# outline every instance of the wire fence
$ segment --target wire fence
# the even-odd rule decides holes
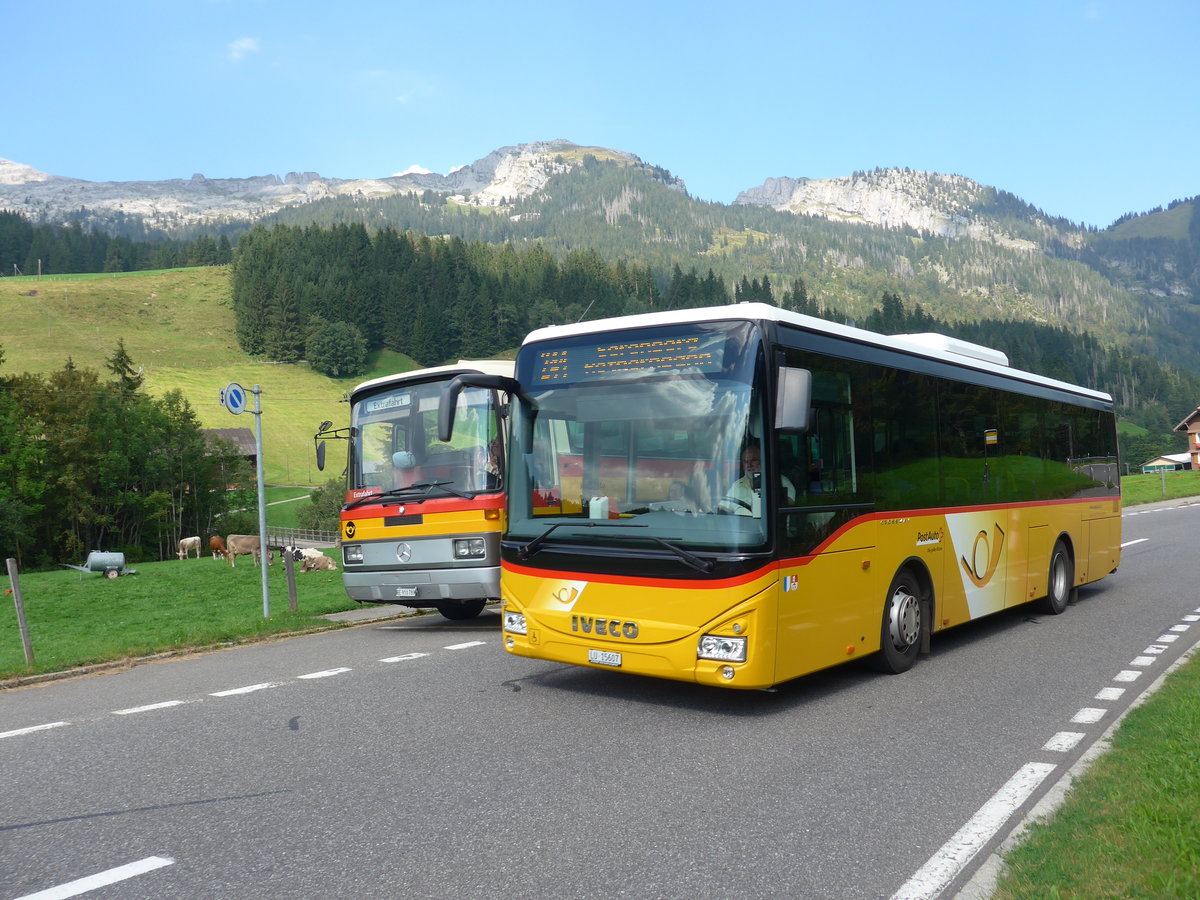
[[[333,532],[292,528],[269,527],[267,531],[267,543],[269,547],[278,548],[285,546],[308,547],[335,547],[338,542],[338,534]]]

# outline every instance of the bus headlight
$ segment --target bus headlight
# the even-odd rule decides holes
[[[346,564],[355,563],[360,563],[364,562],[363,549],[361,545],[345,545],[343,548],[344,560]]]
[[[704,635],[700,639],[696,656],[701,659],[709,659],[730,662],[745,662],[747,657],[747,639],[743,637],[735,637],[712,635]]]
[[[526,616],[522,613],[505,610],[503,613],[503,631],[524,635],[527,634]]]
[[[455,539],[453,543],[453,551],[455,559],[481,559],[485,557],[486,553],[486,548],[484,538],[467,538],[465,539]]]

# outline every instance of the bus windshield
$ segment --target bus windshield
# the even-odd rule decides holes
[[[762,548],[767,539],[768,495],[761,490],[763,439],[763,351],[757,328],[744,321],[645,328],[601,336],[585,335],[525,346],[518,361],[518,378],[526,388],[520,403],[513,404],[508,537],[526,541],[525,554],[551,543],[668,550],[688,556],[687,549],[735,552]]]
[[[457,425],[452,441],[444,444],[437,437],[437,412],[442,381],[433,381],[388,388],[356,399],[351,414],[353,433],[349,489],[370,491],[387,496],[458,496],[503,490],[502,455],[500,451],[498,412],[494,391],[475,388],[464,389],[458,397]]]

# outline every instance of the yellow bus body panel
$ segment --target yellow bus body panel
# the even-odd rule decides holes
[[[505,564],[501,583],[505,608],[526,615],[527,635],[504,634],[507,648],[515,654],[598,668],[607,667],[589,660],[589,650],[620,652],[620,671],[735,688],[762,688],[879,651],[885,597],[894,576],[904,567],[915,568],[933,593],[932,633],[1046,596],[1050,558],[1056,541],[1064,539],[1075,561],[1074,587],[1101,579],[1116,568],[1120,560],[1120,499],[1102,499],[864,516],[842,528],[811,555],[770,563],[748,577],[715,582],[622,578],[550,572]],[[746,636],[749,642],[746,663],[697,660],[698,640],[705,634]]]
[[[420,523],[405,525],[385,525],[385,517],[377,517],[347,519],[342,522],[343,541],[402,540],[423,537],[470,534],[482,534],[504,530],[505,516],[503,510],[464,509],[446,512],[424,514]]]

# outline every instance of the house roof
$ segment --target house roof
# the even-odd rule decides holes
[[[1189,463],[1191,458],[1190,453],[1185,452],[1183,453],[1161,455],[1143,463],[1143,467],[1151,465],[1157,462],[1168,462],[1174,464]]]
[[[1200,430],[1200,407],[1198,407],[1172,429],[1177,432],[1188,432],[1195,423]]]
[[[253,431],[249,428],[218,428],[204,430],[205,439],[210,443],[218,439],[231,443],[235,446],[239,455],[245,457],[254,457],[258,451]]]

